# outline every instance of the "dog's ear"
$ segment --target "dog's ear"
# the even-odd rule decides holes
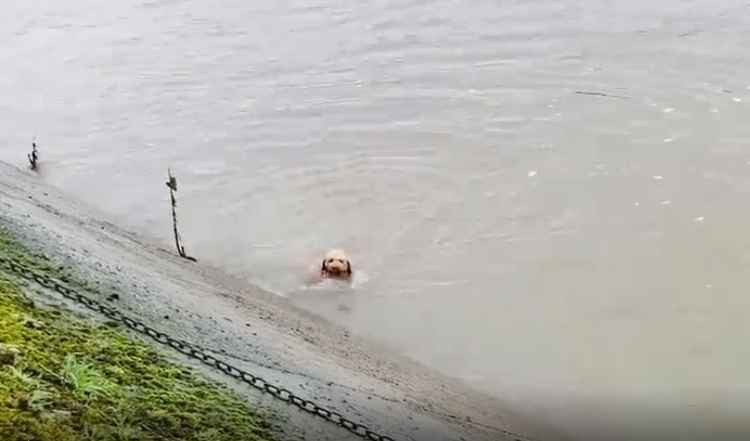
[[[352,270],[350,261],[347,260],[347,274],[350,275],[352,274]]]
[[[323,259],[321,266],[321,272],[325,272],[326,270],[326,265],[325,267],[326,259]]]

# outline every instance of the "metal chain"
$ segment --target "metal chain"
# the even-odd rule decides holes
[[[174,338],[147,325],[124,315],[115,309],[105,305],[80,293],[60,282],[44,274],[38,272],[11,258],[0,256],[0,265],[28,280],[33,281],[45,287],[56,291],[66,298],[83,305],[89,309],[100,313],[112,320],[123,324],[129,328],[158,342],[167,345],[180,352],[218,370],[231,377],[241,381],[286,403],[293,405],[310,414],[319,416],[332,423],[345,428],[350,432],[362,438],[374,441],[395,441],[393,438],[379,434],[371,430],[366,426],[348,419],[339,413],[325,408],[309,400],[304,399],[285,388],[277,386],[256,375],[243,370],[214,357],[198,346],[179,339]]]

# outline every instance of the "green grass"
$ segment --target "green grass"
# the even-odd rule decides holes
[[[62,380],[69,388],[77,399],[81,401],[87,401],[94,398],[111,396],[116,388],[116,385],[110,381],[90,363],[79,360],[75,354],[68,354],[64,360],[62,368]]]
[[[66,312],[37,308],[26,296],[14,277],[0,269],[0,374],[0,441],[124,441],[129,440],[266,441],[271,439],[270,425],[271,415],[260,415],[248,407],[247,403],[224,387],[204,379],[192,370],[173,363],[149,346],[133,339],[119,329],[91,323]],[[0,254],[11,255],[36,269],[59,278],[64,275],[72,284],[82,285],[40,256],[31,255],[0,230]]]

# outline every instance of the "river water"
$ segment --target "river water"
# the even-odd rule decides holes
[[[600,439],[605,428],[614,439],[647,438],[660,429],[674,437],[728,439],[750,428],[750,352],[747,348],[750,271],[750,68],[750,7],[745,1],[447,0],[340,1],[142,0],[5,2],[0,27],[0,159],[22,165],[34,135],[40,144],[44,179],[97,206],[128,227],[171,243],[171,227],[164,183],[168,166],[177,174],[180,225],[188,252],[435,368],[509,400],[574,439]],[[353,287],[304,285],[304,271],[332,246],[350,253],[356,273]]]

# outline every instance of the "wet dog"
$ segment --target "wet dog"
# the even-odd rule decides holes
[[[331,278],[349,280],[352,274],[352,266],[350,260],[344,252],[337,249],[335,249],[328,252],[322,261],[320,269],[320,278]]]

